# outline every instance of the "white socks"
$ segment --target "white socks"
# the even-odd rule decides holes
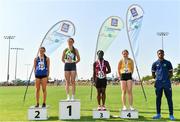
[[[122,110],[127,110],[126,106],[123,106]]]
[[[122,110],[127,110],[127,107],[125,106],[123,106]],[[128,108],[133,111],[134,110],[136,110],[131,106]]]
[[[130,106],[130,110],[136,110],[131,106]]]
[[[72,95],[71,99],[69,94],[67,94],[67,100],[74,100],[76,98],[74,96],[76,95]]]
[[[67,100],[70,100],[70,96],[71,95],[67,94]]]
[[[71,100],[74,100],[74,95],[72,95]]]

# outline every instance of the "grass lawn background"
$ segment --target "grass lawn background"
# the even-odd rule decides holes
[[[148,101],[146,103],[142,92],[141,87],[139,86],[134,86],[133,92],[134,96],[134,106],[139,112],[139,119],[135,120],[131,120],[118,118],[114,118],[111,116],[117,116],[120,114],[119,110],[121,107],[121,95],[120,86],[116,86],[108,85],[107,88],[106,95],[107,93],[106,103],[106,107],[111,110],[110,111],[111,118],[106,120],[107,121],[155,121],[151,118],[156,114],[155,103],[155,96],[154,87],[152,86],[145,86],[145,89]],[[27,112],[29,107],[33,105],[35,105],[35,88],[31,86],[29,88],[25,104],[23,106],[23,97],[25,89],[25,87],[20,86],[22,87],[0,87],[0,121],[27,121]],[[77,86],[76,91],[76,98],[80,99],[81,103],[81,119],[77,121],[101,121],[103,120],[92,119],[92,109],[97,107],[96,94],[96,90],[97,89],[93,88],[93,98],[91,102],[90,97],[90,86]],[[66,97],[64,86],[48,86],[47,90],[48,92],[47,100],[47,104],[51,106],[50,107],[48,111],[49,117],[48,121],[59,121],[58,119],[59,107],[59,101],[65,99]],[[173,92],[174,112],[174,116],[175,114],[176,121],[180,121],[180,87],[178,86],[173,86]],[[163,96],[161,109],[162,107],[162,119],[158,121],[169,121],[169,114],[167,102],[164,95]]]

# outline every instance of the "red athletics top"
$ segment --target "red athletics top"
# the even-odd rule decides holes
[[[107,71],[109,66],[109,62],[105,60],[99,61],[98,59],[95,63],[95,74],[96,78],[102,79],[106,78],[106,74],[109,72]]]

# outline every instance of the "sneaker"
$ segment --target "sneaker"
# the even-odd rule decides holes
[[[122,110],[127,110],[126,106],[123,106]]]
[[[46,104],[44,103],[43,102],[42,107],[46,107]]]
[[[169,118],[171,120],[175,120],[175,119],[173,115],[170,115]]]
[[[39,107],[39,103],[37,103],[35,107],[37,107],[35,108]]]
[[[75,99],[74,100],[74,95],[72,95],[71,100],[74,101]]]
[[[99,105],[97,108],[98,112],[99,111],[101,110],[101,106]]]
[[[70,96],[68,95],[67,94],[67,99],[65,100],[69,101],[70,100]]]
[[[131,105],[130,108],[131,111],[135,110],[135,107],[134,109]]]
[[[154,116],[153,115],[153,119],[160,119],[162,117],[160,116],[162,115],[158,114]]]
[[[107,108],[103,105],[101,109],[101,110],[105,111],[106,109]]]

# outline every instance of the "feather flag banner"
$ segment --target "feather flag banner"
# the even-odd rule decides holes
[[[97,41],[96,49],[95,53],[96,52],[99,50],[103,50],[105,52],[116,38],[124,26],[123,27],[123,22],[120,17],[116,16],[111,16],[105,20],[100,29]]]
[[[57,48],[58,50],[58,46],[59,48],[61,44],[69,38],[75,35],[75,27],[73,23],[71,21],[67,20],[63,20],[61,21],[60,21],[53,25],[47,32],[41,42],[40,47],[42,47],[42,46],[46,48],[46,53],[48,56],[53,53]],[[24,95],[23,102],[25,102],[27,92],[30,80],[31,80],[31,78],[33,71],[34,67],[33,69],[33,66],[30,74],[29,79],[27,83],[26,88]],[[39,50],[40,49],[38,49],[36,57],[38,56]]]
[[[131,5],[128,10],[127,15],[127,24],[126,22],[127,26],[127,30],[130,42],[131,42],[132,47],[135,57],[138,57],[139,52],[139,48],[140,42],[138,39],[139,33],[140,32],[143,18],[144,11],[143,10],[139,5]]]
[[[105,52],[110,46],[114,40],[115,40],[119,33],[123,28],[124,27],[123,22],[120,17],[116,16],[111,16],[109,17],[105,20],[101,26],[98,36],[97,41],[95,52],[94,61],[96,60],[96,54],[98,50],[101,50]],[[92,101],[92,94],[93,88],[93,84],[91,84],[91,89],[90,98]]]
[[[52,27],[51,28],[48,32],[43,39],[41,47],[42,46],[46,48],[46,54],[50,55],[52,53],[65,41],[69,38],[75,35],[75,27],[73,23],[71,21],[67,20],[63,20],[57,23]]]
[[[142,83],[139,71],[137,64],[136,58],[138,57],[139,49],[139,45],[140,41],[138,40],[137,39],[141,28],[143,17],[143,13],[144,15],[143,9],[138,5],[134,4],[130,6],[127,11],[126,18],[126,29],[129,42],[130,46],[134,61],[136,68],[136,69],[140,83],[141,83],[141,86],[145,100],[147,101],[147,99],[143,85],[143,83]]]

